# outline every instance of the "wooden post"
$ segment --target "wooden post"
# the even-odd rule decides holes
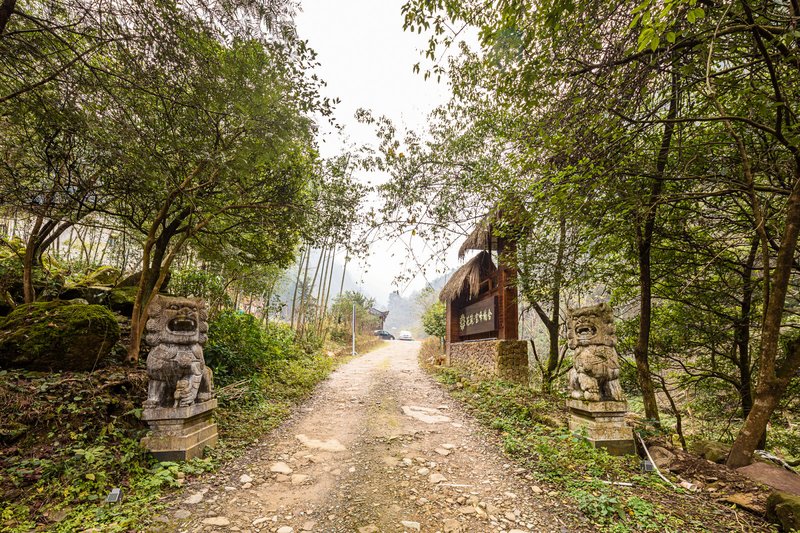
[[[498,335],[498,339],[509,340],[516,340],[519,338],[518,331],[518,305],[516,281],[516,270],[507,268],[505,265],[504,256],[515,254],[515,247],[513,243],[502,241],[498,243],[498,292],[499,300],[498,304],[500,319]]]
[[[458,318],[455,314],[455,309],[454,304],[451,300],[446,303],[446,313],[445,352],[447,359],[447,364],[449,364],[449,357],[451,344],[459,340],[457,335],[458,331]]]

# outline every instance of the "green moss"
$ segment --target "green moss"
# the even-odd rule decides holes
[[[122,274],[120,270],[111,266],[102,266],[97,269],[89,273],[75,285],[85,287],[94,286],[114,286],[121,276]]]
[[[775,492],[767,499],[767,519],[773,522],[781,524],[785,531],[800,531],[800,496],[790,494],[783,492]]]
[[[0,319],[0,367],[19,367],[37,370],[91,370],[108,355],[120,335],[119,325],[114,314],[104,307],[96,305],[82,305],[58,300],[22,305],[18,307],[6,317]]]
[[[138,287],[134,286],[128,287],[119,287],[112,290],[108,295],[107,304],[109,308],[124,315],[129,317],[132,316],[133,309]]]

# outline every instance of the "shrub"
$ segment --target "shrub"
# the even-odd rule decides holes
[[[226,311],[211,320],[209,326],[209,340],[204,352],[206,362],[214,372],[215,380],[220,386],[270,373],[279,362],[302,357],[302,352],[295,344],[294,332],[288,326],[280,324],[271,324],[265,328],[253,315],[236,312]]]
[[[195,297],[204,299],[208,304],[209,309],[213,312],[220,308],[231,304],[231,300],[226,290],[225,281],[221,275],[194,268],[174,271],[170,282],[170,291],[176,295],[187,297]]]
[[[445,354],[439,338],[433,337],[429,337],[422,342],[418,355],[418,360],[421,367],[426,368],[430,368],[444,364],[445,360]]]
[[[438,301],[434,303],[423,313],[422,318],[423,327],[426,334],[440,339],[445,337],[446,333],[446,307],[444,303]]]

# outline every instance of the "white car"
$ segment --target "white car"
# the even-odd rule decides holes
[[[404,330],[399,333],[399,334],[397,338],[400,340],[412,341],[413,340],[413,336],[412,335],[409,331]]]

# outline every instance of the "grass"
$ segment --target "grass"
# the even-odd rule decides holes
[[[497,380],[481,380],[460,369],[437,367],[431,370],[438,381],[447,387],[451,395],[462,402],[481,423],[497,433],[506,454],[516,462],[525,467],[534,480],[565,498],[599,530],[611,532],[659,531],[665,532],[742,530],[744,526],[750,531],[769,531],[764,522],[754,517],[738,515],[734,512],[681,490],[676,491],[664,484],[656,475],[640,473],[638,457],[615,457],[593,447],[584,439],[574,435],[567,429],[564,399],[537,394],[528,387]],[[613,482],[633,483],[633,487],[616,486]]]

